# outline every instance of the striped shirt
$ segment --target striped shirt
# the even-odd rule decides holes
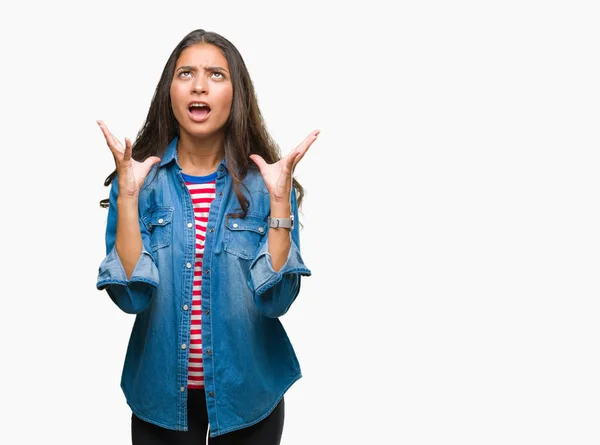
[[[194,270],[194,277],[192,294],[191,323],[189,347],[188,374],[188,388],[204,388],[204,376],[202,348],[202,296],[201,292],[202,276],[202,266],[207,224],[210,206],[212,201],[215,197],[215,190],[217,173],[205,176],[193,176],[182,174],[184,180],[191,195],[195,215],[196,237],[196,256]]]

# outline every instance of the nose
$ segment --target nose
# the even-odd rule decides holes
[[[206,92],[205,82],[203,81],[206,79],[202,79],[200,75],[194,79],[193,86],[193,92],[197,93],[201,93]]]

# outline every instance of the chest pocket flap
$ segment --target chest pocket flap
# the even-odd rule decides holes
[[[265,217],[248,215],[244,218],[227,218],[225,235],[224,240],[224,249],[228,252],[244,259],[253,259],[263,238],[267,231],[267,222]]]
[[[167,246],[171,243],[172,227],[172,220],[174,211],[173,207],[155,207],[147,212],[143,217],[142,220],[145,226],[150,233],[151,244],[152,250]]]

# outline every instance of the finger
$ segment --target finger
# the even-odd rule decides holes
[[[261,172],[262,173],[264,168],[268,165],[267,164],[266,162],[261,156],[256,154],[253,154],[249,156],[251,160],[255,163]]]
[[[300,147],[295,150],[298,154],[295,159],[294,168],[298,163],[304,156],[310,147],[314,142],[317,138],[321,130],[315,130],[304,140]]]
[[[310,146],[316,139],[320,133],[320,130],[314,130],[296,147],[295,151],[301,149],[306,146]]]
[[[126,137],[125,140],[125,146],[123,160],[127,162],[131,160],[132,154],[132,145],[130,139]]]
[[[296,163],[295,161],[297,157],[300,153],[296,151],[294,152],[293,152],[289,155],[288,156],[285,162],[284,173],[288,175],[292,174]]]
[[[294,160],[293,168],[295,169],[296,166],[306,153],[308,151],[309,147],[306,147],[306,148],[298,153]]]
[[[121,153],[124,153],[125,149],[121,143],[118,139],[114,134],[110,133],[111,139],[112,139],[113,147]]]
[[[115,136],[111,133],[105,123],[101,121],[97,121],[98,124],[105,138],[107,145],[115,157],[122,154],[124,150],[121,143],[117,140]]]
[[[104,124],[103,124],[108,140],[107,138],[107,143],[111,144],[112,142],[112,147],[121,153],[125,152],[124,151],[124,148],[122,144],[118,139],[113,133],[109,131],[108,127]],[[110,142],[109,141],[110,138]]]
[[[97,123],[99,126],[104,136],[106,141],[110,148],[110,144],[112,141],[111,135],[106,125],[101,121],[97,121]]]
[[[97,121],[98,124],[105,138],[107,144],[109,148],[113,154],[113,156],[117,157],[120,153],[118,149],[115,146],[114,141],[114,137],[110,132],[105,124],[101,121]]]
[[[162,160],[159,157],[155,156],[150,156],[142,163],[144,167],[144,170],[143,177],[140,177],[141,180],[144,181],[149,172],[155,164],[156,164]]]
[[[150,156],[150,157],[146,159],[143,163],[144,164],[148,167],[148,172],[152,167],[152,166],[161,161],[161,160],[159,157],[155,156]]]

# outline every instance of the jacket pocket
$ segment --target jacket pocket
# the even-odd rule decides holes
[[[143,217],[142,220],[145,226],[150,233],[150,244],[153,251],[170,245],[172,234],[172,220],[174,211],[174,207],[154,207],[147,212]]]
[[[263,238],[267,231],[267,223],[266,218],[248,215],[244,218],[227,218],[224,239],[224,250],[243,259],[254,259],[256,253]]]

